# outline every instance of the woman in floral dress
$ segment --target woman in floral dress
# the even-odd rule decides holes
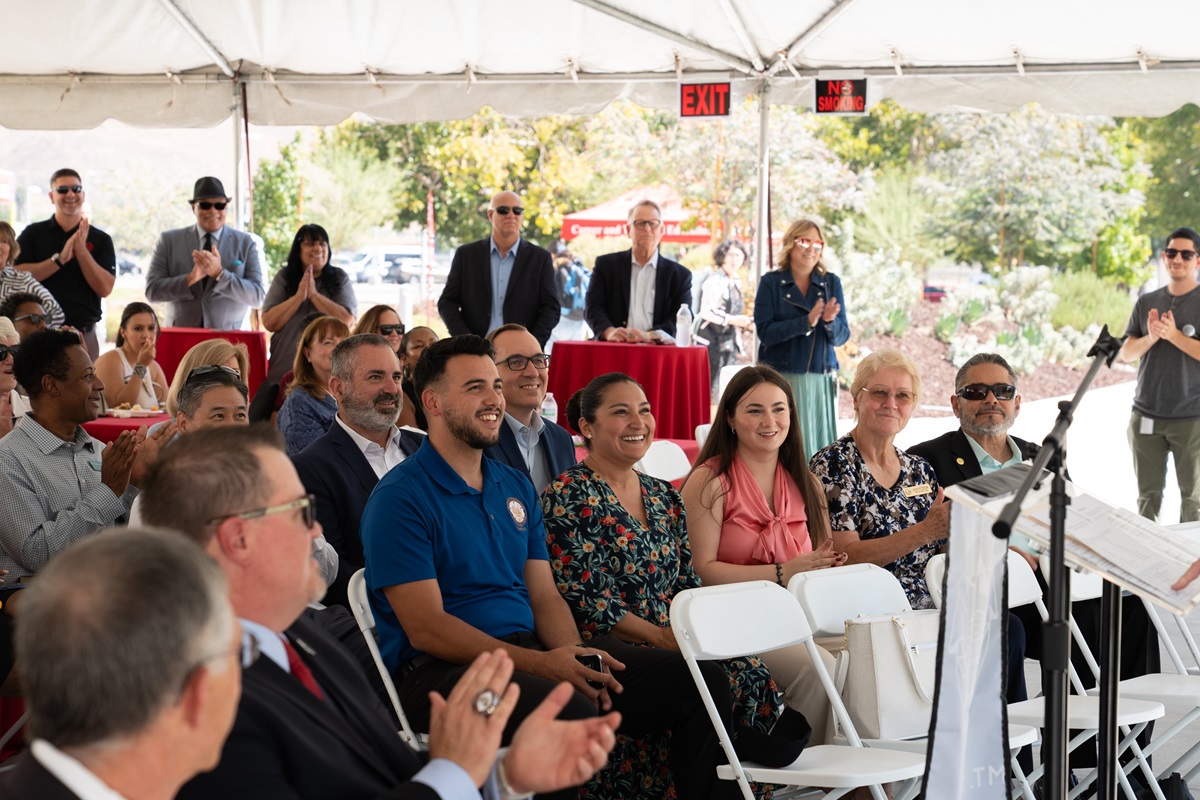
[[[589,453],[585,460],[555,479],[541,496],[550,557],[560,591],[568,602],[584,640],[611,633],[626,641],[659,648],[678,649],[669,622],[669,606],[676,592],[701,585],[692,567],[682,499],[669,483],[635,471],[633,467],[645,454],[653,438],[655,423],[642,388],[625,374],[611,373],[598,377],[571,399],[566,410],[569,424],[583,435]],[[782,711],[782,697],[765,666],[756,656],[720,662],[728,675],[734,703],[735,730],[744,726],[766,733]]]

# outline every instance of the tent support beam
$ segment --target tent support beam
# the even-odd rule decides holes
[[[770,227],[770,159],[769,136],[770,106],[770,81],[764,81],[758,93],[759,103],[759,130],[757,162],[757,191],[755,217],[754,265],[752,269],[752,284],[756,292],[761,276],[771,268],[770,259],[771,232]],[[757,363],[758,340],[756,331],[751,339],[752,363]]]
[[[731,0],[717,0],[717,2],[751,62],[758,73],[763,73],[766,69],[766,65],[761,56],[755,48],[750,34],[737,8]]]
[[[159,0],[160,4],[198,44],[228,78],[233,78],[235,73],[232,67],[211,41],[177,5],[174,0]]]
[[[753,64],[729,53],[706,44],[689,38],[677,32],[648,21],[628,12],[613,7],[599,0],[572,0],[574,2],[672,42],[715,58],[744,73],[755,74],[757,70]]]
[[[827,12],[803,33],[772,65],[768,72],[768,76],[774,75],[791,63],[809,43],[815,39],[854,4],[856,0],[839,0]]]

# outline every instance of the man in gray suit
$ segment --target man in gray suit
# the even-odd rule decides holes
[[[230,330],[243,329],[249,307],[261,307],[265,292],[258,246],[251,235],[225,226],[226,208],[231,199],[225,193],[222,183],[214,177],[203,177],[196,182],[190,205],[196,217],[196,225],[164,232],[156,246],[147,276],[146,297],[153,302],[172,301],[165,325]]]

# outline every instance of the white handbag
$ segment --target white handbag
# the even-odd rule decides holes
[[[850,717],[860,737],[872,739],[900,739],[927,736],[929,727],[935,686],[940,614],[938,610],[920,610],[886,615],[857,617],[846,622],[846,655],[848,663],[842,697]]]

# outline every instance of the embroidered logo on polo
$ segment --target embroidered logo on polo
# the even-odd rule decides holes
[[[527,519],[527,513],[525,507],[521,501],[514,497],[510,497],[507,501],[507,508],[510,515],[516,524],[523,529]]]

